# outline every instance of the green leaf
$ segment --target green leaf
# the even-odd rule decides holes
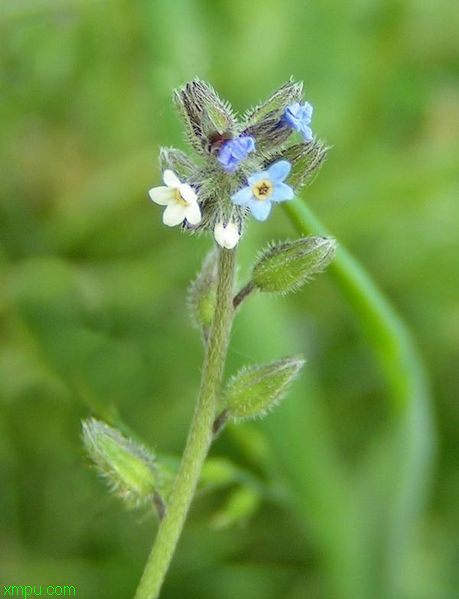
[[[292,241],[272,245],[265,250],[255,265],[252,275],[252,284],[261,291],[284,294],[298,289],[308,281],[314,275],[323,271],[333,259],[336,248],[336,242],[332,238],[308,236]]]
[[[232,492],[223,506],[211,519],[211,524],[214,528],[221,529],[227,528],[231,526],[248,520],[256,511],[260,504],[260,495],[258,491],[251,487],[245,486],[241,486]]]
[[[235,421],[241,421],[262,417],[278,403],[284,396],[290,384],[296,377],[304,364],[304,360],[300,357],[290,357],[263,365],[258,365],[244,368],[231,378],[227,385],[223,397],[223,411],[228,419]]]

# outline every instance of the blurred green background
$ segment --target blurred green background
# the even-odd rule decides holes
[[[214,446],[207,481],[196,500],[162,595],[166,599],[447,599],[459,596],[459,530],[458,405],[459,319],[458,274],[459,239],[458,184],[459,90],[458,9],[450,0],[326,0],[319,2],[300,0],[0,0],[0,584],[75,585],[78,597],[121,598],[133,596],[157,525],[152,515],[126,512],[87,466],[80,443],[80,419],[92,413],[114,422],[119,417],[160,453],[177,456],[182,450],[198,384],[202,348],[186,311],[186,288],[211,243],[161,226],[160,209],[147,200],[146,190],[159,182],[157,155],[160,144],[184,147],[180,123],[170,101],[171,89],[196,75],[209,81],[240,111],[259,101],[291,75],[304,81],[306,98],[315,106],[314,132],[334,147],[318,179],[302,195],[340,242],[358,256],[405,319],[418,342],[431,379],[433,403],[423,426],[414,413],[410,427],[420,458],[412,493],[402,518],[388,507],[399,483],[392,473],[405,448],[392,442],[401,431],[385,382],[356,316],[328,273],[296,295],[283,299],[255,297],[237,318],[226,373],[242,365],[302,352],[308,366],[287,400],[263,422],[227,429]],[[253,256],[267,241],[296,235],[286,215],[278,209],[267,223],[252,222],[241,249],[240,281],[244,281]]]

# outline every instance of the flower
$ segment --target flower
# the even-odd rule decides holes
[[[231,199],[234,204],[249,207],[254,217],[258,220],[263,221],[267,219],[271,210],[271,202],[278,202],[292,199],[294,194],[292,188],[284,182],[291,169],[291,164],[286,160],[280,160],[273,164],[265,171],[258,172],[248,177],[248,181],[249,185],[243,188],[234,194]]]
[[[311,141],[313,137],[312,131],[309,125],[310,125],[313,111],[312,105],[306,102],[301,106],[297,101],[287,107],[284,114],[284,121],[291,127],[297,130],[302,134],[305,141]]]
[[[242,136],[237,138],[226,141],[221,148],[217,158],[225,171],[231,173],[235,172],[240,162],[245,159],[250,152],[254,151],[255,147],[255,141],[253,137],[249,136]]]
[[[196,225],[201,222],[201,213],[196,193],[189,184],[182,183],[174,172],[167,168],[163,173],[163,180],[166,185],[153,188],[149,190],[149,195],[152,201],[160,205],[166,206],[163,216],[163,223],[168,226],[175,226],[181,223],[186,219],[189,224]]]
[[[231,221],[229,221],[225,226],[221,220],[215,224],[214,231],[214,236],[217,243],[222,247],[228,249],[233,249],[237,244],[240,238],[239,230],[237,224]]]

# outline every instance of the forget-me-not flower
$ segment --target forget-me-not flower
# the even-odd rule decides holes
[[[238,167],[239,163],[247,157],[249,153],[255,150],[255,141],[253,137],[247,135],[226,141],[220,150],[217,158],[225,171],[229,173],[234,173]]]
[[[267,170],[258,172],[248,177],[248,185],[234,194],[231,199],[234,204],[249,207],[253,215],[257,220],[262,221],[266,220],[270,214],[272,202],[279,202],[292,199],[294,195],[293,189],[284,182],[291,169],[291,164],[286,160],[280,160],[270,166]]]
[[[306,102],[302,105],[296,102],[287,107],[284,114],[284,120],[288,125],[297,130],[302,134],[305,141],[310,141],[314,138],[310,126],[313,110],[312,105]]]
[[[199,205],[197,201],[197,195],[193,188],[188,184],[182,183],[174,172],[170,169],[166,169],[163,174],[163,179],[165,186],[156,187],[149,190],[149,195],[152,201],[160,205],[166,206],[163,216],[163,223],[168,226],[175,226],[181,223],[186,219],[189,224],[196,225],[200,223],[201,219],[201,213]]]
[[[222,247],[228,249],[232,249],[236,246],[239,241],[240,237],[239,229],[236,223],[229,221],[225,226],[222,221],[216,223],[214,230],[214,237],[217,243]]]

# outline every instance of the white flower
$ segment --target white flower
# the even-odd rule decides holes
[[[221,221],[215,224],[214,231],[214,235],[215,239],[220,246],[227,249],[233,249],[237,244],[239,240],[240,236],[237,225],[233,221],[228,222],[226,226]]]
[[[149,190],[149,195],[152,201],[160,205],[166,206],[163,216],[163,223],[168,226],[175,226],[181,223],[186,219],[190,225],[197,225],[201,220],[201,213],[196,193],[190,185],[181,182],[175,173],[171,169],[166,169],[163,173],[163,179],[165,186],[156,187]]]

